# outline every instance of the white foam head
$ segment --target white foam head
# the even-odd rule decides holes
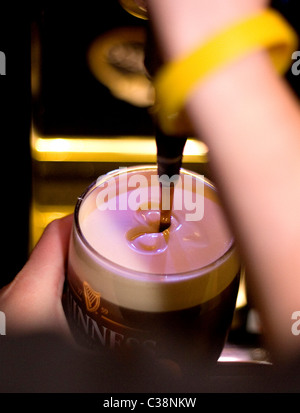
[[[78,204],[76,216],[73,247],[70,252],[73,268],[81,268],[84,273],[85,280],[110,301],[120,304],[120,298],[125,307],[155,311],[164,311],[166,306],[170,308],[184,308],[213,297],[230,283],[238,271],[238,264],[233,246],[233,238],[229,229],[214,186],[201,176],[185,170],[181,171],[182,181],[175,187],[174,204],[171,227],[162,233],[157,232],[159,221],[159,183],[155,166],[130,168],[111,172],[93,185]],[[194,289],[182,303],[182,284],[189,290]],[[225,271],[219,271],[221,266],[226,267]],[[156,301],[156,308],[153,310],[153,301]],[[209,288],[210,284],[218,287]],[[190,207],[194,205],[194,213]],[[200,203],[203,210],[199,210]]]

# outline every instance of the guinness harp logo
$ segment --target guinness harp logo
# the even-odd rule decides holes
[[[97,292],[92,289],[87,282],[83,282],[83,288],[85,301],[86,307],[89,312],[96,312],[98,309],[100,305],[100,293]]]

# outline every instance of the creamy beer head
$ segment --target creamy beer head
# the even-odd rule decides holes
[[[211,300],[224,290],[232,282],[239,270],[239,261],[233,245],[233,238],[227,223],[214,186],[200,175],[182,169],[180,176],[172,177],[175,186],[171,227],[163,232],[158,231],[160,218],[159,205],[159,181],[156,166],[119,169],[99,178],[78,201],[75,213],[75,225],[70,247],[70,272],[74,273],[93,290],[110,302],[133,310],[157,312],[178,310],[192,307]],[[163,181],[165,209],[168,207],[168,193],[170,181],[165,177]]]

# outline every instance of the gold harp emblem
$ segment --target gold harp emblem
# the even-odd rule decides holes
[[[100,305],[100,293],[97,292],[93,290],[87,282],[83,282],[83,288],[85,301],[87,310],[90,312],[96,312],[98,309]]]

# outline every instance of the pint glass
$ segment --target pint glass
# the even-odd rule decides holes
[[[76,203],[73,230],[70,242],[66,299],[66,313],[74,334],[82,343],[96,350],[106,347],[117,351],[121,349],[146,349],[160,359],[172,360],[185,370],[192,365],[216,361],[221,353],[231,324],[238,289],[240,264],[232,236],[223,213],[214,185],[202,176],[184,169],[176,176],[171,226],[163,232],[158,232],[160,216],[159,203],[160,189],[156,166],[140,166],[115,170],[101,177],[85,191]]]

